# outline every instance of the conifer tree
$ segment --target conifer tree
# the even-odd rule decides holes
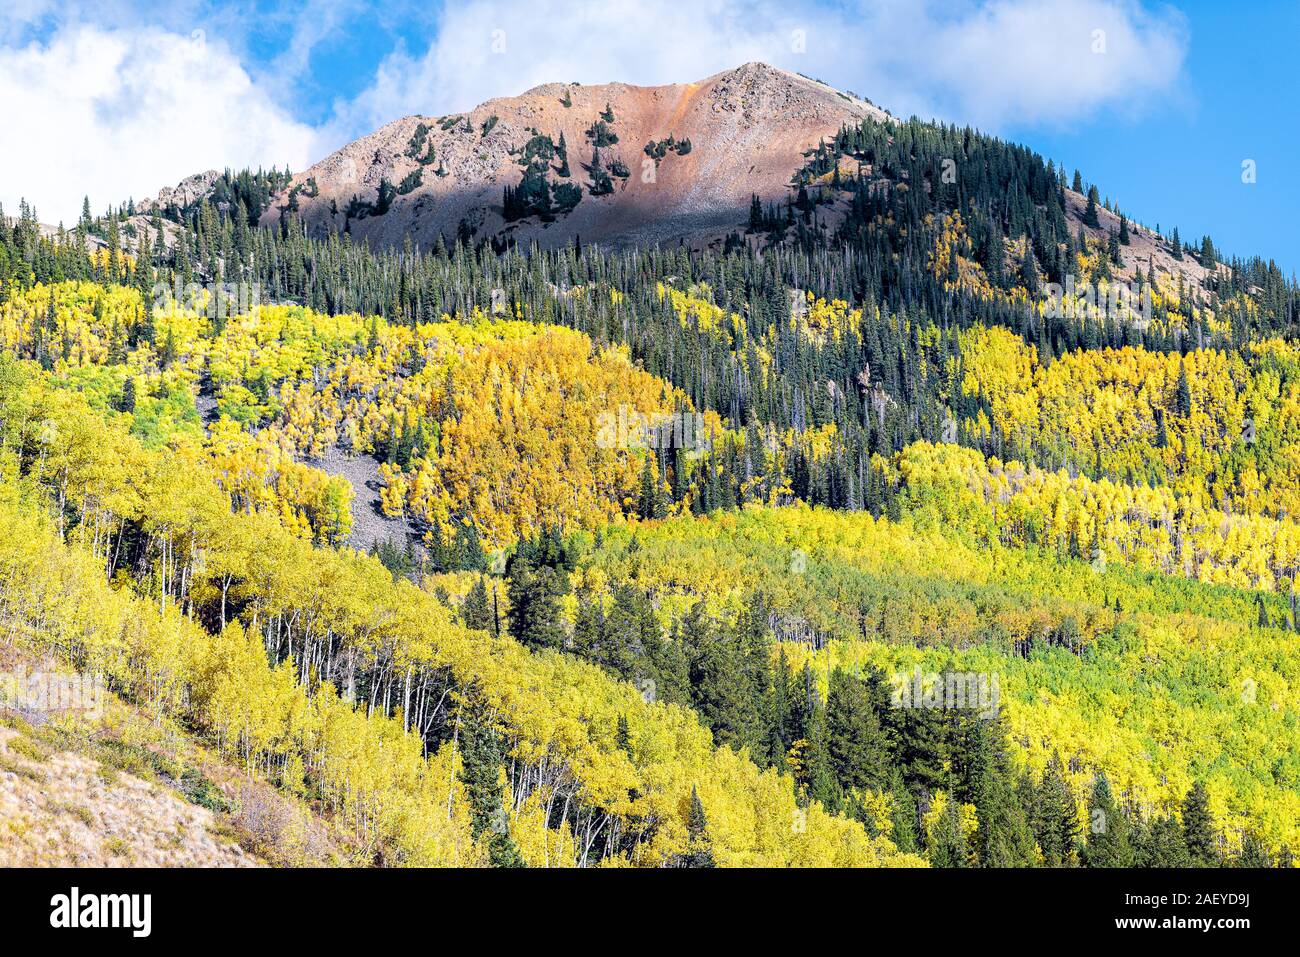
[[[484,576],[480,574],[467,594],[463,604],[461,616],[466,627],[491,632],[495,631],[492,610],[490,606]]]
[[[504,766],[499,733],[482,715],[482,703],[475,701],[461,708],[460,737],[462,764],[460,777],[465,789],[470,808],[471,832],[476,839],[486,838],[490,863],[495,867],[521,867],[525,865],[509,830],[509,817],[504,805],[503,770]]]
[[[1047,765],[1039,788],[1035,832],[1045,863],[1049,866],[1068,866],[1076,862],[1076,842],[1079,830],[1077,804],[1064,776],[1064,770],[1059,754],[1053,754]]]
[[[117,404],[118,411],[126,413],[134,413],[137,399],[136,392],[136,381],[134,377],[128,377],[124,384],[122,392]]]
[[[1200,261],[1202,266],[1208,270],[1214,270],[1217,265],[1217,258],[1212,240],[1207,234],[1203,239],[1200,254]]]
[[[887,782],[889,766],[888,744],[879,720],[873,708],[867,686],[860,680],[839,668],[832,673],[827,705],[828,741],[830,762],[840,787],[846,790],[870,788],[882,790]]]
[[[561,618],[559,604],[561,597],[569,592],[568,572],[561,566],[540,562],[529,553],[532,549],[522,548],[509,561],[507,567],[507,595],[508,599],[507,624],[511,637],[528,647],[560,649],[564,644],[566,632]]]
[[[561,132],[556,152],[560,162],[560,166],[557,171],[557,175],[566,179],[571,177],[571,172],[567,152],[567,143],[563,132]]]
[[[1192,408],[1192,399],[1189,380],[1185,362],[1180,361],[1179,368],[1179,374],[1177,384],[1176,409],[1179,415],[1185,417],[1191,414]]]
[[[950,794],[935,826],[935,831],[932,835],[927,855],[932,867],[941,868],[965,868],[970,866],[970,852],[966,836],[962,828],[961,813],[961,804]]]
[[[1218,865],[1220,857],[1215,840],[1213,819],[1208,804],[1208,795],[1202,782],[1197,780],[1187,794],[1182,806],[1182,815],[1184,840],[1189,858],[1193,866],[1210,867]]]
[[[1098,193],[1096,186],[1091,186],[1088,191],[1086,208],[1082,220],[1084,225],[1094,228],[1099,228],[1100,224],[1097,207]]]
[[[1168,816],[1159,816],[1135,829],[1135,847],[1138,866],[1150,868],[1173,868],[1190,866],[1191,860],[1187,848],[1183,829],[1177,820]]]
[[[640,484],[640,494],[638,506],[638,514],[643,519],[653,519],[662,518],[664,513],[662,495],[656,469],[652,461],[652,456],[648,453],[644,456]]]
[[[986,867],[1026,867],[1035,864],[1034,834],[1028,812],[1017,800],[1014,777],[1005,737],[1005,729],[1001,719],[977,716],[972,719],[973,739],[967,742],[973,753],[970,763],[973,780],[969,786],[970,798],[976,809],[977,825],[974,848],[980,865]]]
[[[1129,824],[1127,816],[1116,804],[1105,772],[1099,772],[1094,780],[1088,804],[1089,823],[1085,854],[1086,863],[1090,867],[1132,867],[1135,859],[1129,838]]]
[[[717,866],[713,855],[712,844],[707,832],[707,821],[702,803],[697,790],[693,785],[687,821],[688,849],[682,858],[682,866],[690,868],[713,868]]]
[[[891,839],[901,852],[914,852],[918,849],[917,834],[917,809],[915,799],[904,781],[901,770],[896,767],[891,771],[888,793],[890,800]]]
[[[1245,868],[1267,868],[1273,866],[1273,861],[1267,849],[1253,831],[1247,831],[1242,837],[1241,849],[1233,862],[1233,866]]]

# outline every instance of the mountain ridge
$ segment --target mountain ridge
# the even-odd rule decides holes
[[[644,86],[617,81],[595,85],[551,81],[515,95],[492,98],[461,114],[403,116],[335,150],[273,191],[256,222],[270,229],[295,216],[313,237],[344,233],[378,247],[398,248],[408,241],[420,249],[461,241],[554,248],[580,241],[615,247],[685,244],[695,248],[717,246],[745,232],[752,198],[778,208],[795,198],[796,178],[810,154],[844,127],[868,119],[899,124],[888,110],[817,80],[755,61],[688,83]],[[1131,244],[1123,248],[1117,274],[1131,280],[1153,268],[1200,283],[1207,272],[1194,258],[1174,256],[1168,239],[1130,221]],[[139,205],[139,211],[190,208],[211,195],[220,173],[196,173]],[[1118,213],[1098,205],[1098,226],[1084,223],[1085,195],[1065,188],[1065,210],[1072,229],[1102,241],[1121,228]],[[505,210],[507,194],[526,192],[529,169],[545,170],[548,211]],[[838,224],[851,200],[819,182],[817,219],[830,230]],[[600,175],[591,168],[596,153],[611,188],[605,195],[594,195]],[[859,170],[843,167],[850,178]]]

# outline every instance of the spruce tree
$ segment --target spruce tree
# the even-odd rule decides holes
[[[1048,866],[1069,866],[1076,862],[1076,843],[1079,829],[1077,805],[1065,778],[1063,765],[1058,754],[1054,754],[1046,766],[1038,792],[1035,827],[1036,836],[1045,862]]]
[[[1233,866],[1244,868],[1267,868],[1273,866],[1273,862],[1267,849],[1254,832],[1247,831],[1242,837],[1242,842],[1240,851],[1233,862]]]
[[[663,517],[664,511],[661,488],[652,455],[647,453],[643,459],[638,506],[639,517],[643,519],[655,519]]]
[[[836,669],[831,676],[827,705],[828,743],[830,762],[839,785],[845,790],[860,789],[882,790],[886,784],[889,771],[888,742],[872,704],[868,689],[864,682],[841,669]]]
[[[1129,824],[1127,816],[1116,804],[1105,772],[1099,772],[1094,780],[1093,787],[1088,804],[1089,823],[1085,854],[1085,860],[1088,866],[1097,868],[1116,867],[1130,867],[1134,865],[1135,857],[1129,838]]]
[[[1192,410],[1192,399],[1189,380],[1187,373],[1185,362],[1180,360],[1179,373],[1177,384],[1176,409],[1180,416],[1189,416]]]
[[[690,680],[692,703],[719,743],[761,754],[765,737],[757,700],[739,643],[730,627],[709,621],[703,602],[698,602],[682,621],[681,635],[686,642],[690,659]]]
[[[1193,866],[1210,867],[1219,865],[1220,856],[1216,845],[1213,820],[1208,804],[1208,795],[1202,782],[1197,780],[1188,792],[1182,806],[1182,815],[1184,840],[1190,861]]]
[[[471,698],[460,710],[459,740],[462,762],[460,777],[465,789],[470,812],[471,833],[476,840],[486,838],[490,864],[495,867],[524,867],[518,847],[509,833],[508,814],[504,806],[503,757],[499,733],[485,717],[482,702],[473,694]]]
[[[974,778],[970,788],[970,802],[975,806],[977,818],[975,849],[980,865],[986,867],[1026,867],[1035,864],[1035,841],[1029,814],[1017,799],[1015,779],[1007,749],[1004,726],[1000,718],[975,717],[974,722],[974,760],[970,762]]]
[[[1100,228],[1100,223],[1098,215],[1097,204],[1098,193],[1096,187],[1093,186],[1088,189],[1086,209],[1083,215],[1082,221],[1084,225],[1094,228]]]
[[[1213,271],[1217,265],[1217,258],[1212,240],[1209,235],[1203,237],[1200,259],[1201,264],[1205,269]]]
[[[480,574],[467,594],[461,609],[462,620],[467,628],[493,632],[494,628],[493,614],[489,602],[484,575]]]
[[[918,849],[917,832],[917,808],[914,796],[904,781],[901,771],[895,767],[891,772],[888,794],[890,801],[891,838],[896,847],[903,852],[914,852]]]
[[[803,762],[802,775],[807,800],[819,802],[829,811],[836,814],[841,810],[844,794],[836,777],[830,750],[826,708],[817,700],[809,719],[802,757]]]
[[[136,381],[134,377],[128,377],[124,384],[122,393],[117,402],[117,410],[124,413],[134,413],[136,406],[137,397],[136,392]]]
[[[570,589],[567,570],[560,565],[540,561],[530,553],[534,550],[525,543],[507,565],[507,593],[509,604],[507,623],[511,637],[528,647],[558,649],[563,646],[566,634],[560,612],[559,601]]]
[[[626,714],[620,714],[618,718],[616,733],[616,741],[618,748],[631,758],[634,754],[631,741],[630,726]]]
[[[1188,867],[1191,863],[1182,827],[1171,816],[1158,817],[1135,829],[1137,866],[1147,868],[1171,868]]]
[[[961,814],[961,805],[950,792],[943,810],[934,826],[927,855],[932,867],[940,868],[964,868],[970,866],[970,853],[968,843],[962,827]]]
[[[713,855],[712,844],[707,832],[707,821],[702,803],[697,790],[693,785],[691,795],[687,823],[688,849],[681,859],[683,866],[689,868],[713,868],[717,866]]]
[[[567,143],[563,132],[561,132],[559,141],[556,152],[560,162],[560,166],[557,171],[557,175],[566,179],[571,177],[571,171],[568,159]]]

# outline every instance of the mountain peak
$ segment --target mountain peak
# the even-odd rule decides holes
[[[350,144],[298,175],[265,213],[263,224],[273,224],[283,215],[298,215],[316,235],[340,229],[379,245],[398,245],[408,237],[424,247],[459,236],[555,246],[581,239],[619,245],[687,242],[695,246],[720,242],[728,233],[743,230],[753,194],[772,204],[789,198],[791,179],[806,163],[805,153],[845,125],[889,115],[861,100],[810,79],[755,60],[695,82],[655,86],[556,82],[539,85],[517,96],[494,98],[464,113],[438,117],[408,116]],[[520,202],[507,209],[508,189]]]
[[[774,66],[763,61],[750,61],[736,67],[714,75],[714,78],[724,78],[742,79],[759,78],[782,79],[789,81],[796,81],[804,79],[800,75]]]
[[[765,62],[756,60],[747,62],[716,75],[723,76],[742,77],[754,75],[765,75],[793,77],[798,75],[787,71],[783,70]]]

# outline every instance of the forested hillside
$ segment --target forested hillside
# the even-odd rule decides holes
[[[159,715],[338,828],[357,859],[380,864],[583,866],[909,865],[1056,866],[1289,864],[1300,843],[1300,615],[1293,582],[1300,567],[1300,377],[1294,287],[1267,261],[1224,261],[1208,237],[1195,248],[1130,221],[1094,187],[1027,150],[971,131],[869,115],[808,147],[781,203],[754,196],[749,217],[713,248],[532,248],[465,235],[375,249],[345,233],[314,236],[290,208],[258,228],[284,178],[246,173],[213,180],[224,198],[85,217],[73,230],[44,234],[29,208],[0,233],[0,471],[3,476],[0,606],[8,643],[102,677],[131,706]],[[354,506],[394,520],[395,537],[355,549]],[[373,466],[377,488],[350,483],[338,460]]]

